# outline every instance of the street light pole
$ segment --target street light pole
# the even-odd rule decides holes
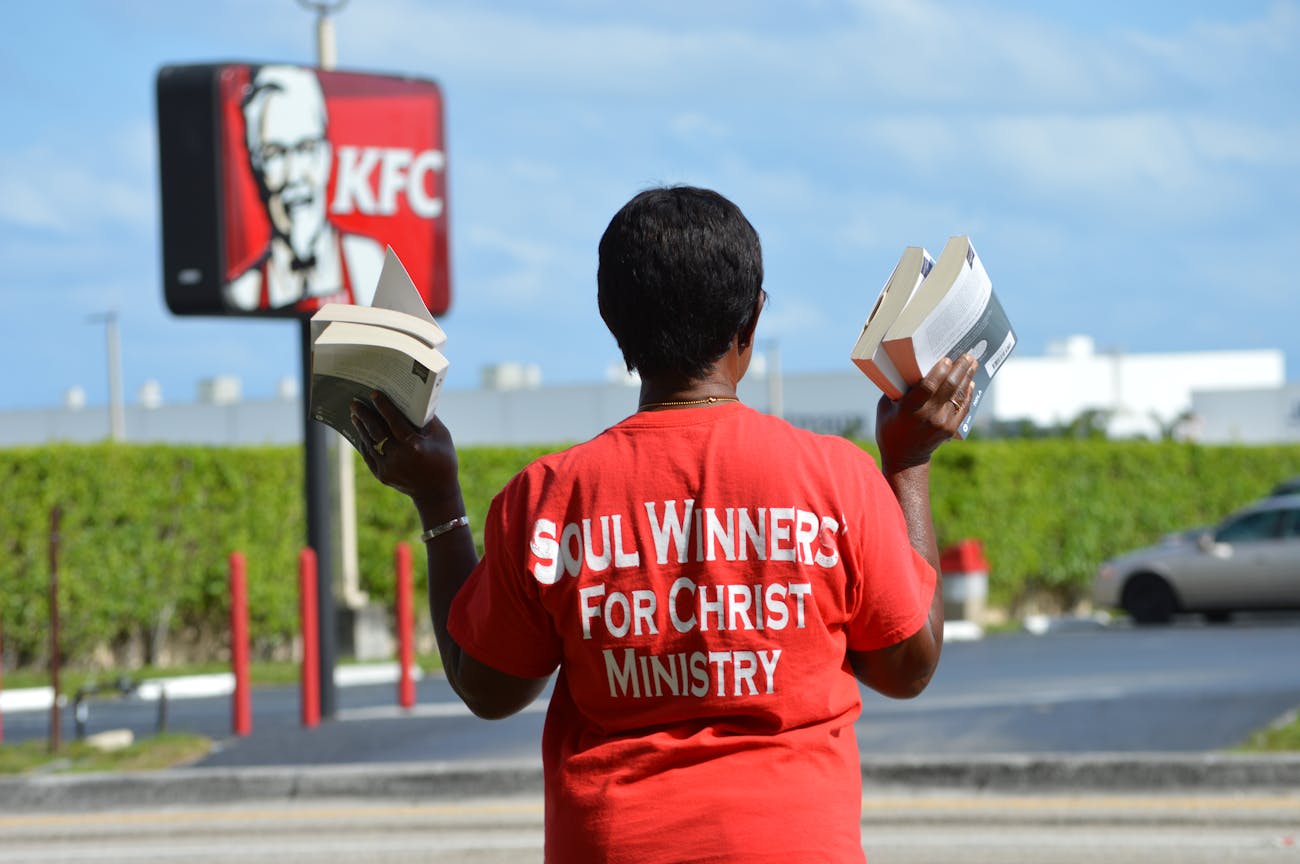
[[[333,24],[330,16],[343,8],[349,0],[299,0],[300,5],[315,12],[317,16],[317,60],[319,68],[327,70],[334,69],[337,62],[337,49]]]
[[[122,441],[125,437],[124,410],[120,353],[120,337],[118,325],[118,314],[116,309],[111,309],[105,313],[90,316],[89,321],[93,323],[104,323],[106,327],[107,370],[109,397],[109,440]]]
[[[765,372],[767,388],[768,414],[778,418],[784,417],[783,382],[780,361],[779,342],[774,338],[761,340],[757,343],[764,349],[766,371]]]

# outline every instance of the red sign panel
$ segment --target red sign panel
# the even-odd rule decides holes
[[[443,314],[450,305],[446,171],[441,94],[436,84],[425,80],[319,70],[289,65],[166,67],[158,78],[160,157],[162,170],[165,287],[169,307],[178,314],[309,315],[326,302],[370,303],[387,245],[395,249],[434,314]],[[211,201],[211,219],[196,218],[193,211]]]

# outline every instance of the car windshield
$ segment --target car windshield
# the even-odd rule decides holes
[[[1284,511],[1278,510],[1267,510],[1248,513],[1231,519],[1223,524],[1215,534],[1215,540],[1221,543],[1254,542],[1271,539],[1277,537],[1280,519]]]
[[[1274,488],[1271,493],[1274,497],[1279,497],[1284,495],[1300,493],[1300,476],[1278,483]]]

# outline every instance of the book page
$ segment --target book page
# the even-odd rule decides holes
[[[334,303],[325,305],[311,317],[311,332],[313,343],[328,325],[335,322],[358,323],[388,328],[414,337],[435,348],[439,347],[446,342],[446,335],[431,318],[424,319],[389,309]]]
[[[371,307],[389,309],[401,312],[434,323],[434,319],[398,257],[391,247],[388,246]]]
[[[961,338],[974,330],[987,309],[992,292],[991,282],[979,258],[968,245],[966,261],[951,288],[922,322],[913,336],[913,344],[919,368],[927,370],[942,357],[951,355]]]

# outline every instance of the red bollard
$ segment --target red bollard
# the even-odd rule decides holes
[[[398,700],[400,707],[410,709],[415,705],[415,689],[413,677],[414,655],[414,619],[411,550],[409,544],[402,542],[396,547],[396,619],[398,634],[400,673],[399,677]]]
[[[247,595],[245,558],[241,552],[232,552],[229,559],[231,603],[230,645],[232,668],[235,681],[232,710],[233,735],[244,736],[251,734],[252,723],[249,681],[249,659]]]
[[[302,647],[302,663],[300,677],[301,722],[304,727],[315,728],[320,722],[319,645],[317,591],[317,558],[314,550],[309,547],[301,551],[299,561],[300,617]]]

